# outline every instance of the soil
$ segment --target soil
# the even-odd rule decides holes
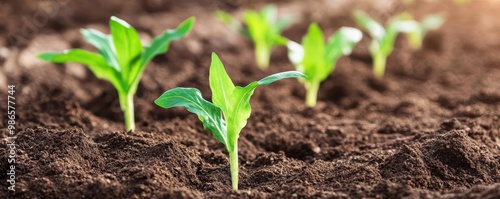
[[[308,109],[304,104],[305,89],[297,80],[285,80],[257,89],[251,101],[252,114],[240,137],[240,191],[231,190],[228,157],[224,147],[204,129],[197,117],[182,108],[162,109],[152,103],[164,91],[178,86],[199,88],[207,100],[211,98],[207,77],[211,51],[219,54],[235,84],[243,85],[273,73],[294,69],[287,59],[286,50],[278,47],[273,53],[270,69],[262,71],[255,66],[252,43],[210,17],[213,10],[222,9],[239,16],[245,8],[260,8],[267,1],[193,1],[118,1],[50,0],[44,1],[20,0],[0,3],[0,64],[1,113],[0,123],[2,142],[0,162],[0,198],[500,198],[500,22],[499,3],[486,0],[457,5],[449,1],[421,1],[408,5],[395,1],[327,1],[275,0],[282,15],[293,14],[302,16],[298,22],[285,31],[284,35],[299,42],[311,21],[317,21],[328,36],[342,26],[355,26],[350,13],[355,8],[367,10],[378,19],[385,20],[393,14],[406,10],[420,18],[431,13],[444,12],[448,18],[443,27],[428,34],[421,50],[411,50],[404,36],[398,37],[394,52],[389,58],[384,80],[372,79],[371,59],[367,49],[370,40],[366,35],[350,56],[341,58],[331,76],[321,85],[318,106]],[[39,61],[32,56],[43,51],[56,51],[77,47],[93,50],[79,35],[78,28],[94,28],[107,32],[107,21],[111,15],[116,15],[136,27],[145,41],[192,15],[197,16],[197,22],[189,36],[173,43],[167,53],[154,59],[145,72],[135,98],[137,130],[133,132],[123,132],[123,120],[114,88],[107,82],[96,78],[87,68],[76,64],[56,65]],[[16,192],[7,191],[8,143],[6,95],[9,84],[16,84]]]

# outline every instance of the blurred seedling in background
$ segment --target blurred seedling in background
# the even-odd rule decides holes
[[[259,12],[252,10],[246,10],[243,15],[243,25],[228,13],[222,11],[218,11],[215,13],[215,17],[229,26],[229,27],[238,31],[245,36],[249,37],[253,41],[255,50],[255,59],[258,67],[264,70],[268,68],[272,51],[275,46],[286,46],[288,39],[281,36],[282,31],[293,22],[293,17],[282,18],[278,18],[277,8],[273,5],[268,5]]]
[[[422,21],[418,23],[418,29],[414,31],[407,32],[406,34],[408,38],[411,49],[412,47],[415,51],[416,50],[420,49],[422,46],[423,40],[425,36],[429,31],[434,30],[435,30],[441,27],[445,21],[445,16],[442,14],[433,14],[425,17]],[[405,13],[401,15],[401,17],[410,20],[414,19],[413,18],[409,13]]]
[[[70,49],[63,52],[46,52],[37,56],[43,60],[55,63],[62,63],[75,62],[85,65],[93,72],[96,77],[107,80],[114,86],[118,93],[121,108],[124,113],[125,125],[127,131],[135,129],[134,106],[133,97],[136,92],[139,83],[143,72],[150,61],[157,55],[166,53],[172,40],[177,40],[185,36],[191,29],[195,20],[193,16],[180,24],[176,29],[163,31],[164,33],[154,38],[150,44],[144,47],[141,42],[137,31],[125,21],[113,16],[109,23],[111,35],[107,35],[94,29],[83,29],[80,31],[85,40],[97,48],[100,54],[80,49]]]
[[[360,27],[367,31],[371,38],[371,43],[369,47],[369,50],[373,60],[373,68],[374,76],[379,79],[383,78],[385,73],[386,63],[387,57],[392,53],[394,44],[397,36],[400,32],[404,33],[415,32],[420,30],[418,22],[409,19],[405,19],[405,15],[399,15],[390,19],[387,24],[385,28],[379,23],[372,18],[366,13],[356,9],[353,13],[355,20]]]
[[[210,131],[216,139],[226,146],[229,155],[232,184],[232,188],[238,190],[238,140],[240,132],[246,125],[251,113],[251,107],[249,101],[255,89],[261,85],[266,85],[285,78],[302,78],[306,76],[299,72],[293,71],[278,73],[250,83],[245,87],[235,86],[226,72],[222,63],[217,55],[213,53],[210,67],[209,78],[209,82],[212,93],[212,103],[202,98],[201,92],[195,88],[186,88],[180,87],[169,90],[163,93],[155,102],[158,106],[165,108],[178,107],[185,107],[188,111],[198,115],[206,130]]]
[[[320,83],[326,79],[335,68],[337,60],[343,55],[349,55],[354,47],[362,38],[362,32],[357,29],[349,27],[342,27],[325,42],[323,33],[320,28],[315,22],[309,26],[308,33],[304,37],[301,45],[290,40],[288,44],[289,54],[289,58],[296,67],[298,71],[303,72],[307,77],[302,81],[306,88],[306,106],[313,107],[316,105],[318,92]]]

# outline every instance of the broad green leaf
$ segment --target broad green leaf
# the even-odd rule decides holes
[[[304,58],[302,64],[304,70],[304,74],[308,76],[308,79],[313,80],[318,80],[322,73],[321,68],[325,65],[324,58],[325,50],[324,37],[322,32],[317,24],[313,22],[309,27],[307,35],[303,38],[302,45],[304,49]]]
[[[323,70],[323,75],[319,78],[322,80],[326,79],[330,73],[334,70],[334,65],[337,60],[343,55],[349,55],[354,47],[362,38],[362,33],[357,29],[349,27],[341,27],[335,34],[330,37],[328,42],[326,46],[325,55],[325,64]]]
[[[287,78],[306,78],[307,76],[302,73],[295,71],[286,71],[288,72],[283,72],[271,75],[266,77],[262,79],[257,82],[260,85],[264,85],[262,86],[268,85],[276,81]]]
[[[120,81],[118,72],[112,67],[108,65],[104,59],[101,55],[80,49],[70,49],[72,50],[67,50],[62,53],[52,52],[44,53],[37,56],[45,61],[56,63],[67,63],[72,62],[79,63],[85,65],[93,72],[96,77],[110,81],[115,87],[119,91],[123,90],[123,86]]]
[[[168,49],[169,45],[172,40],[176,40],[181,38],[185,36],[189,32],[193,26],[195,21],[195,17],[190,17],[179,25],[176,29],[170,30],[165,31],[162,35],[156,37],[152,40],[151,44],[145,47],[144,51],[142,55],[142,59],[141,66],[144,66],[152,60],[154,56],[165,53]]]
[[[112,38],[108,35],[106,35],[99,31],[92,29],[81,29],[80,31],[84,39],[91,44],[97,48],[100,53],[104,58],[108,64],[118,71],[121,71],[120,64],[119,64],[116,56],[116,52],[114,46]]]
[[[225,70],[223,65],[221,61],[218,56],[214,53],[212,53],[212,61],[210,66],[209,79],[210,86],[212,93],[212,102],[217,106],[221,108],[224,113],[227,113],[231,105],[231,99],[233,91],[235,87],[232,81]]]
[[[243,17],[243,19],[247,25],[247,28],[251,38],[254,42],[254,43],[261,42],[265,42],[267,38],[265,38],[269,28],[265,21],[262,18],[257,12],[251,10],[247,11],[246,11]]]
[[[118,18],[113,16],[110,20],[111,35],[120,67],[123,75],[128,82],[129,87],[133,81],[137,78],[137,72],[130,72],[136,67],[140,67],[141,60],[142,46],[139,36],[136,30],[126,22]]]
[[[227,144],[226,126],[221,109],[213,104],[203,99],[199,90],[194,88],[185,88],[179,87],[167,91],[162,94],[159,98],[155,100],[155,104],[159,106],[164,108],[179,107],[184,107],[190,112],[198,115],[199,119],[203,122],[204,128],[209,131],[213,134],[215,138],[225,145]]]
[[[228,142],[227,149],[233,150],[238,138],[241,131],[246,125],[251,113],[250,98],[259,84],[258,82],[253,82],[245,87],[236,86],[233,92],[232,97],[232,105],[226,115],[227,124],[228,132]]]

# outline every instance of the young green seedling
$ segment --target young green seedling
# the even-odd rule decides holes
[[[210,67],[209,82],[212,93],[212,103],[203,99],[200,90],[193,88],[184,88],[180,87],[169,90],[162,94],[155,102],[159,106],[164,108],[179,107],[184,107],[190,112],[195,113],[202,122],[205,129],[211,132],[218,141],[225,145],[229,155],[232,184],[232,188],[238,190],[238,138],[241,130],[244,128],[251,113],[251,107],[249,101],[255,89],[260,85],[266,85],[285,78],[297,78],[306,77],[302,73],[294,71],[284,72],[272,75],[257,81],[252,82],[245,87],[235,86],[226,72],[222,63],[216,54],[213,53]]]
[[[61,53],[57,52],[46,52],[37,56],[43,60],[55,63],[75,62],[85,65],[99,78],[107,80],[114,86],[118,93],[120,105],[124,115],[126,130],[134,130],[135,126],[133,97],[136,91],[143,72],[149,62],[157,55],[165,53],[168,49],[169,45],[172,40],[177,40],[185,36],[191,29],[195,21],[194,17],[189,18],[179,25],[177,29],[167,30],[161,35],[154,38],[148,46],[143,47],[136,30],[126,22],[114,16],[112,16],[109,23],[111,35],[107,35],[92,29],[82,29],[81,33],[86,41],[90,43],[97,48],[100,54],[95,53],[80,49],[70,49]]]
[[[307,77],[303,82],[307,91],[305,104],[308,106],[313,108],[316,104],[319,87],[321,82],[324,81],[335,68],[335,64],[342,55],[349,55],[351,52],[355,44],[359,42],[362,38],[362,32],[357,29],[349,27],[341,27],[335,34],[331,36],[325,44],[323,33],[317,24],[313,23],[309,27],[307,35],[302,39],[302,46],[290,40],[288,44],[289,54],[289,58],[296,67],[298,71],[303,72]]]
[[[408,38],[410,46],[412,49],[417,50],[421,48],[423,42],[423,38],[424,38],[428,31],[437,29],[444,23],[445,19],[444,15],[442,14],[434,14],[426,17],[418,24],[418,28],[414,31],[407,32],[406,34]],[[403,17],[405,17],[410,20],[413,18],[410,14],[403,14]]]
[[[221,11],[215,13],[216,18],[217,18],[232,28],[237,30],[244,35],[251,38],[254,43],[255,49],[255,59],[258,66],[264,70],[268,68],[269,63],[272,50],[275,46],[283,45],[283,46],[287,44],[287,39],[281,36],[281,33],[285,27],[291,24],[292,20],[291,18],[278,18],[277,13],[277,8],[273,5],[268,5],[259,12],[252,10],[247,10],[243,16],[243,21],[247,27],[246,29],[236,20],[229,14]]]
[[[415,32],[419,27],[417,21],[405,19],[401,16],[397,16],[389,20],[385,29],[381,24],[376,21],[363,11],[357,10],[353,14],[355,19],[359,26],[360,26],[368,32],[372,40],[370,45],[369,50],[373,59],[373,68],[374,76],[380,79],[384,76],[386,65],[386,61],[388,56],[392,53],[395,40],[399,32],[407,33],[410,32]]]

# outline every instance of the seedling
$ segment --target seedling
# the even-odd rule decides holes
[[[243,16],[243,21],[247,28],[243,28],[241,24],[228,13],[221,11],[215,13],[216,18],[217,18],[232,28],[235,29],[245,36],[250,37],[254,43],[255,49],[255,59],[258,67],[264,70],[268,68],[271,54],[273,48],[280,45],[285,46],[287,43],[287,39],[281,36],[283,29],[287,26],[291,24],[292,20],[291,18],[278,18],[277,13],[277,8],[273,5],[268,5],[259,12],[252,10],[247,10]]]
[[[312,107],[316,105],[319,87],[321,82],[324,81],[335,68],[335,65],[340,56],[350,54],[355,44],[359,42],[362,38],[362,32],[357,29],[349,27],[341,27],[335,34],[331,36],[325,44],[323,33],[317,24],[313,23],[309,27],[307,35],[302,39],[302,46],[290,40],[288,44],[289,52],[289,58],[296,67],[298,71],[303,72],[307,77],[303,82],[307,91],[305,104],[310,107]]]
[[[418,31],[419,27],[417,21],[405,19],[405,17],[400,15],[390,19],[385,28],[380,24],[363,11],[357,10],[353,13],[355,19],[359,26],[360,26],[368,32],[372,40],[370,45],[369,50],[373,59],[373,71],[375,77],[381,79],[384,75],[386,66],[386,62],[387,58],[392,52],[396,37],[401,32],[406,33]]]
[[[442,26],[445,20],[445,18],[443,14],[435,14],[425,17],[418,25],[418,29],[415,29],[417,30],[406,33],[407,34],[410,46],[412,49],[417,50],[421,48],[423,41],[423,39],[429,30],[435,30]],[[404,14],[402,15],[408,19],[412,20],[412,16],[409,14]]]
[[[218,141],[225,145],[229,155],[232,184],[232,188],[238,190],[238,138],[241,130],[244,128],[251,113],[251,107],[249,101],[255,89],[260,85],[266,85],[285,78],[297,78],[306,77],[302,73],[294,71],[284,72],[271,75],[258,81],[252,82],[245,87],[235,86],[226,72],[222,63],[216,54],[213,53],[210,67],[209,82],[212,93],[212,103],[203,99],[200,91],[195,88],[186,88],[180,87],[169,90],[162,94],[155,102],[159,106],[164,108],[179,107],[185,107],[188,111],[198,115],[203,124],[205,129],[211,132]]]
[[[46,52],[37,56],[43,60],[55,63],[75,62],[85,65],[99,78],[107,80],[114,86],[118,93],[121,108],[124,113],[126,131],[135,129],[134,108],[133,97],[136,91],[143,72],[149,62],[157,55],[165,53],[168,49],[169,45],[172,40],[177,40],[185,36],[191,29],[195,20],[193,16],[180,24],[177,29],[167,30],[161,35],[154,38],[148,46],[143,47],[136,30],[126,22],[114,16],[112,16],[109,23],[111,35],[107,35],[92,29],[83,29],[80,31],[86,41],[90,43],[96,47],[100,54],[95,53],[80,49],[70,49],[61,53],[57,52]]]

